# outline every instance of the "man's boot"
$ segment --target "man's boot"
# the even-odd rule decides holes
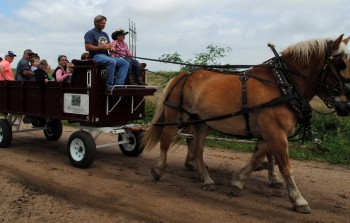
[[[137,82],[136,84],[132,78],[132,75],[127,75],[125,82],[125,85],[137,85]]]
[[[142,77],[141,76],[137,76],[137,84],[140,85],[146,85],[143,81]]]

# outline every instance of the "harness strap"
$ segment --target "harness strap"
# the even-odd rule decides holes
[[[275,98],[265,103],[255,106],[246,108],[245,111],[242,110],[235,112],[219,116],[203,119],[192,120],[183,123],[185,127],[186,126],[194,124],[201,124],[206,122],[219,120],[229,118],[240,115],[245,115],[243,114],[253,112],[255,111],[266,108],[286,103],[298,97],[294,94],[289,94],[291,95],[283,95],[277,98]],[[169,123],[161,122],[157,122],[152,125],[161,126],[178,125],[178,123],[176,122],[167,122]],[[191,115],[194,116],[194,114]]]
[[[188,71],[185,75],[178,79],[177,81],[170,90],[165,98],[165,99],[163,102],[164,105],[169,107],[172,108],[177,109],[180,113],[180,115],[177,124],[178,128],[182,129],[185,125],[184,121],[183,120],[183,115],[184,111],[186,114],[192,115],[192,114],[183,108],[183,101],[184,93],[183,91],[187,78],[195,72],[195,71],[190,72]],[[182,82],[182,83],[179,94],[179,102],[178,104],[171,102],[168,100],[171,94],[174,90],[176,86],[180,83],[181,80]]]
[[[241,76],[240,74],[240,78],[239,78],[242,84],[241,86],[242,96],[242,110],[245,121],[247,131],[247,135],[252,135],[250,128],[249,119],[249,112],[246,112],[247,108],[248,110],[247,103],[248,99],[247,94],[247,90],[246,81],[248,80],[249,76],[245,74],[247,73],[245,71]]]

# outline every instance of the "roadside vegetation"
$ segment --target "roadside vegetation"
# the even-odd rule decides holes
[[[339,117],[324,105],[322,101],[316,98],[311,101],[312,106],[317,112],[313,112],[312,121],[312,135],[302,146],[300,142],[291,140],[289,153],[292,158],[300,160],[309,160],[329,163],[334,164],[350,165],[350,117]],[[155,96],[146,98],[146,116],[145,123],[150,123],[154,113],[156,105],[160,97],[163,88],[170,79],[179,73],[185,70],[192,69],[192,66],[185,65],[180,68],[179,72],[172,72],[148,73],[148,84],[153,85],[160,86]],[[184,61],[178,53],[162,55],[159,59],[171,62],[178,62],[199,65],[218,64],[216,60],[225,56],[231,49],[229,48],[222,48],[211,45],[207,47],[207,52],[193,55],[195,59]],[[254,151],[254,143],[242,143],[211,140],[206,140],[206,146],[211,147],[217,147],[231,149],[239,151],[248,152]],[[209,136],[228,139],[237,139],[233,137],[225,135],[212,131]],[[320,142],[319,146],[313,143],[315,140]],[[296,135],[296,139],[302,137]]]

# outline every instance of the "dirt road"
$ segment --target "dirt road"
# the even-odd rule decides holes
[[[231,172],[239,170],[247,161],[250,155],[221,149],[206,148],[205,159],[210,169],[210,173],[217,186],[217,190],[212,192],[202,191],[197,173],[188,171],[184,166],[186,150],[183,146],[170,149],[168,162],[169,166],[160,182],[154,182],[150,174],[150,169],[158,153],[158,149],[144,152],[140,157],[133,158],[124,156],[117,147],[98,149],[96,160],[89,169],[79,169],[71,166],[66,155],[66,145],[69,135],[75,132],[74,128],[65,127],[62,138],[56,142],[47,141],[42,132],[15,134],[10,148],[0,149],[0,222],[149,222],[253,222],[349,222],[350,214],[350,168],[311,162],[293,161],[293,168],[296,182],[304,197],[308,200],[313,211],[309,216],[292,212],[285,187],[281,190],[270,188],[265,172],[255,172],[248,181],[242,197],[233,197],[229,195],[230,189],[229,185]],[[113,139],[114,135],[105,135],[98,140],[104,141]]]

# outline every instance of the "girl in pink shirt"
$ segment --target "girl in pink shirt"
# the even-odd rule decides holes
[[[53,74],[54,79],[55,77],[56,82],[60,83],[65,81],[69,82],[70,76],[73,74],[66,72],[67,68],[67,65],[68,61],[66,56],[64,55],[59,55],[58,58],[58,66],[55,70]]]

